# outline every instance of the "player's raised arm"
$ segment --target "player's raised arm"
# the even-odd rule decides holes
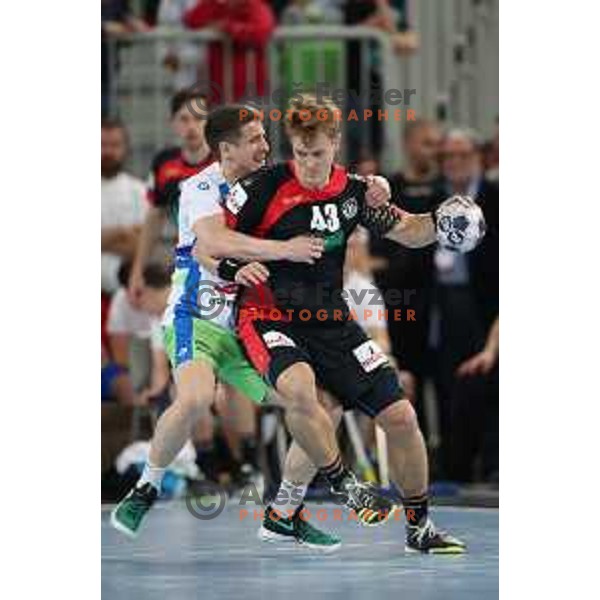
[[[387,204],[374,208],[365,204],[361,218],[361,223],[373,234],[380,237],[384,237],[407,247],[417,248],[429,245],[436,241],[436,228],[434,220],[430,214],[414,214],[408,213],[391,204]]]
[[[371,232],[375,234],[410,248],[418,248],[427,246],[437,241],[444,246],[460,252],[467,252],[476,247],[485,234],[485,221],[481,210],[471,198],[460,196],[455,196],[445,200],[433,213],[413,214],[389,204],[375,208],[367,204],[363,207],[362,222]]]
[[[353,177],[366,183],[365,198],[365,204],[362,215],[363,224],[376,235],[387,238],[407,247],[416,248],[426,246],[436,241],[436,228],[434,218],[429,214],[413,214],[403,211],[396,206],[389,203],[391,192],[388,180],[381,176],[372,176],[365,178]]]
[[[397,209],[400,215],[399,220],[385,236],[388,239],[410,248],[419,248],[427,246],[433,243],[437,240],[436,225],[434,219],[431,214],[413,214]]]

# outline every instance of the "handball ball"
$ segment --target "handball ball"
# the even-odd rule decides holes
[[[479,243],[485,235],[486,227],[484,216],[479,206],[468,196],[453,196],[441,204],[436,212],[437,220],[437,240],[444,248],[461,253],[471,252]]]

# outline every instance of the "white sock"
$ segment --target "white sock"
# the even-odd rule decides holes
[[[137,483],[136,487],[140,487],[145,484],[149,483],[156,488],[159,493],[161,489],[162,480],[164,476],[166,469],[152,466],[149,462],[146,462],[141,477]]]
[[[287,480],[283,480],[275,498],[272,503],[272,507],[276,509],[283,514],[288,519],[292,513],[293,514],[302,503],[306,494],[307,488],[307,484],[297,485]]]

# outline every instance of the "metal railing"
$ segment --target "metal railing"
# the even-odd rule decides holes
[[[403,59],[402,69],[411,86],[419,90],[419,114],[431,118],[436,118],[444,122],[471,126],[486,135],[491,133],[498,110],[499,84],[499,0],[408,0],[408,8],[412,23],[421,40],[419,51],[414,56]]]
[[[208,45],[215,42],[222,45],[225,63],[230,65],[233,50],[229,38],[215,31],[207,30],[192,32],[156,30],[146,34],[130,34],[108,41],[110,73],[110,111],[119,115],[129,126],[132,145],[133,171],[142,175],[154,152],[172,140],[168,125],[167,107],[169,97],[182,86],[182,80],[164,66],[171,48],[199,57],[193,66],[198,68],[185,85],[198,85],[199,89],[211,85],[207,65]],[[344,143],[344,160],[348,159],[356,148],[372,148],[374,134],[372,124],[377,118],[377,109],[370,122],[361,123],[362,110],[369,108],[368,99],[376,93],[376,82],[383,90],[402,89],[400,67],[388,36],[377,29],[362,27],[307,26],[303,27],[279,27],[270,41],[267,54],[269,90],[288,89],[291,83],[304,83],[300,93],[310,91],[311,84],[326,83],[333,89],[348,90],[348,61],[349,43],[355,44],[350,51],[358,53],[361,66],[358,83],[361,101],[357,107],[359,123],[342,118],[343,132],[353,134],[353,145]],[[380,109],[389,111],[390,117],[380,123],[382,139],[382,167],[390,171],[399,166],[402,121],[393,119],[393,111],[404,106],[386,103],[384,96]],[[273,157],[279,160],[286,149],[281,136],[281,124],[264,119],[273,145]],[[222,93],[223,101],[230,101],[233,97],[233,68],[225,69],[225,78]],[[274,108],[283,108],[282,103],[272,100],[271,93],[262,106],[266,112]],[[307,57],[314,61],[314,69],[309,68],[312,81],[306,82]],[[248,74],[252,73],[252,51],[248,51],[247,63]],[[375,82],[370,75],[375,70],[380,80]],[[332,63],[336,77],[331,77]]]
[[[374,146],[374,136],[381,136],[381,170],[389,172],[401,167],[401,137],[408,108],[414,109],[417,116],[437,119],[446,123],[470,125],[486,134],[491,133],[498,108],[498,0],[408,0],[409,21],[420,37],[419,49],[413,55],[403,56],[395,53],[389,35],[373,28],[330,26],[287,26],[277,28],[267,48],[267,82],[270,90],[281,88],[288,90],[291,83],[302,82],[306,88],[318,81],[328,82],[333,87],[345,90],[355,86],[368,98],[377,83],[384,90],[416,90],[408,106],[382,103],[381,109],[391,112],[400,107],[403,113],[401,121],[390,118],[377,124],[342,121],[345,142],[343,159],[356,158],[359,152],[368,153]],[[174,142],[168,123],[168,99],[178,89],[199,82],[209,83],[208,56],[210,43],[221,43],[225,62],[231,64],[234,49],[228,37],[213,30],[188,31],[159,29],[146,34],[131,34],[107,42],[111,71],[110,106],[129,125],[132,144],[132,170],[142,176],[146,174],[152,156],[161,147]],[[287,151],[280,124],[265,119],[275,159],[281,159]],[[222,95],[225,101],[233,98],[233,69],[226,69]],[[179,70],[169,70],[165,65],[170,54],[179,56]],[[280,102],[270,98],[263,105],[266,114],[272,108],[283,108]],[[253,63],[252,51],[248,50],[247,71],[249,82]],[[360,69],[350,70],[351,64],[360,64]]]

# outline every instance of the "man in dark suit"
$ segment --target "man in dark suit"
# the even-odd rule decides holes
[[[487,221],[487,233],[481,245],[470,254],[462,255],[438,249],[434,257],[435,275],[436,317],[433,336],[437,350],[437,384],[442,444],[442,456],[446,477],[458,481],[471,481],[475,477],[496,481],[498,474],[498,343],[498,311],[499,273],[498,266],[499,194],[498,183],[486,180],[483,176],[477,135],[466,129],[454,129],[447,134],[441,145],[441,161],[446,195],[459,194],[471,196],[481,206]]]

